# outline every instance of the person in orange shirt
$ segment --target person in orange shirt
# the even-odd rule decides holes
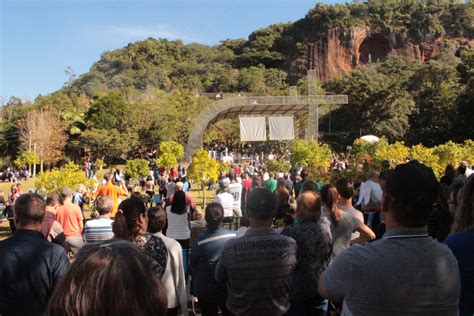
[[[61,197],[62,205],[57,209],[56,216],[56,220],[62,225],[66,239],[66,244],[71,251],[76,255],[79,251],[85,244],[82,236],[83,226],[83,216],[81,210],[78,205],[72,203],[73,194],[73,190],[69,188],[63,188],[61,192]]]
[[[99,196],[107,196],[111,197],[114,203],[113,209],[110,215],[111,218],[114,218],[116,213],[118,209],[118,198],[121,196],[128,196],[128,191],[125,186],[123,180],[121,180],[121,188],[113,184],[113,175],[114,174],[110,173],[105,174],[105,178],[107,182],[105,185],[99,187],[93,196],[94,199]]]

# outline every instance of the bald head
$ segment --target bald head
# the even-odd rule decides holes
[[[312,221],[316,222],[319,220],[321,213],[321,200],[318,194],[314,192],[310,191],[306,191],[299,195],[297,200],[296,217],[302,221]]]

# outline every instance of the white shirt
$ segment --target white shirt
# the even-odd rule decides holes
[[[184,315],[188,315],[187,308],[187,297],[182,252],[182,247],[178,242],[170,238],[166,237],[160,232],[152,234],[162,239],[165,244],[168,251],[168,257],[166,269],[161,281],[166,290],[168,302],[168,308],[174,308],[181,305],[181,310]]]
[[[224,217],[229,217],[233,216],[233,213],[234,199],[233,195],[227,192],[224,192],[217,195],[216,196],[214,202],[221,204],[224,210]]]
[[[237,183],[232,183],[228,186],[228,190],[229,192],[233,197],[233,202],[234,200],[233,207],[238,208],[242,207],[241,206],[241,200],[242,188],[242,184],[235,182]]]
[[[377,183],[373,181],[369,180],[361,183],[360,192],[359,198],[356,204],[356,205],[360,205],[361,203],[365,205],[369,204],[370,201],[374,202],[375,201],[381,202],[383,193],[381,186]]]
[[[180,214],[176,214],[171,211],[171,206],[167,206],[166,210],[168,222],[168,228],[166,234],[167,237],[177,240],[185,240],[190,238],[191,234],[188,217],[188,213]]]

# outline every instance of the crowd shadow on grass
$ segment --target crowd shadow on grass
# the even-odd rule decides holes
[[[0,240],[6,239],[7,238],[11,236],[11,231],[9,227],[4,225],[1,225],[0,228]]]

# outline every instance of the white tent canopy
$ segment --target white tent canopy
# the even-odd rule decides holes
[[[359,140],[364,141],[370,143],[374,143],[379,141],[380,139],[380,138],[374,135],[365,135],[361,137],[360,136]]]

